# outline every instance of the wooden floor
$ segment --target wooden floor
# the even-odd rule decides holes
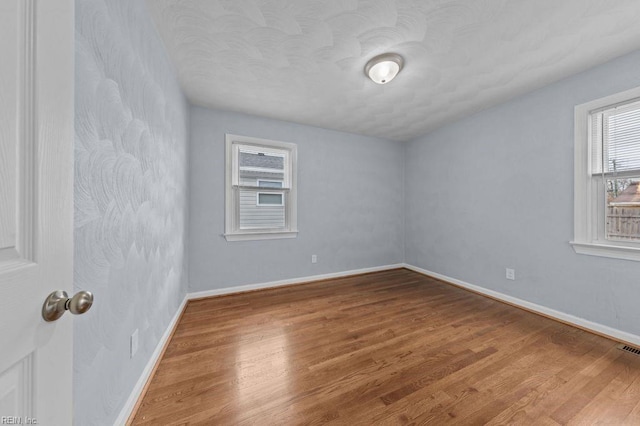
[[[404,269],[235,295],[190,301],[134,419],[133,424],[280,425],[317,424],[371,425],[376,424],[495,424],[549,425],[640,424],[640,357],[618,350],[615,342],[463,290]]]

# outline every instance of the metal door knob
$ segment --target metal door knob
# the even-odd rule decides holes
[[[67,310],[76,315],[82,314],[89,310],[93,303],[93,296],[91,292],[85,291],[81,291],[77,293],[71,298],[69,298],[67,292],[58,290],[51,293],[46,299],[42,308],[42,315],[45,320],[49,322],[59,319]]]

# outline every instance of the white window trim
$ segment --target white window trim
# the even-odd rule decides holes
[[[624,103],[640,98],[640,87],[632,89],[575,106],[574,114],[574,240],[570,242],[576,253],[611,258],[640,261],[640,243],[626,243],[600,239],[597,231],[599,214],[598,207],[604,208],[604,201],[598,204],[596,197],[604,194],[599,194],[595,179],[591,176],[590,169],[592,151],[591,149],[589,116],[592,112]]]
[[[227,241],[243,241],[277,239],[296,238],[298,233],[297,224],[297,148],[296,144],[259,138],[229,134],[225,134],[226,153],[225,176],[225,232],[224,236]],[[240,230],[236,224],[239,224],[239,209],[234,207],[233,171],[234,163],[233,144],[254,145],[258,147],[270,147],[277,150],[288,150],[290,158],[290,182],[288,182],[286,210],[285,214],[288,220],[288,227],[276,229],[256,229]]]
[[[240,167],[240,169],[245,171],[264,172],[268,172],[266,173],[277,171],[277,169],[268,168],[258,167],[252,167],[247,166],[243,167]]]

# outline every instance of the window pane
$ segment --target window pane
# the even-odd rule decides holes
[[[259,193],[258,196],[258,204],[261,205],[277,205],[279,206],[283,204],[282,201],[282,194],[264,193]]]
[[[280,181],[284,181],[284,156],[270,153],[259,152],[258,149],[251,151],[241,149],[239,155],[239,171],[240,185],[247,186],[252,186],[256,185],[256,181],[262,179],[267,180]]]
[[[603,149],[605,156],[605,167],[609,173],[616,173],[640,169],[640,103],[634,103],[614,108],[603,113],[604,119],[604,131]]]
[[[273,229],[285,227],[285,203],[284,194],[280,193],[275,193],[259,192],[251,190],[239,190],[240,200],[240,229]]]
[[[640,241],[640,178],[629,178],[625,179],[606,179],[607,191],[606,224],[607,239],[634,241]]]

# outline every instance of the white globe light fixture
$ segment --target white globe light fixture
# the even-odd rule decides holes
[[[386,53],[377,56],[368,61],[365,67],[365,74],[373,81],[378,84],[386,84],[395,78],[402,68],[404,63],[403,58],[399,55],[395,53]]]

